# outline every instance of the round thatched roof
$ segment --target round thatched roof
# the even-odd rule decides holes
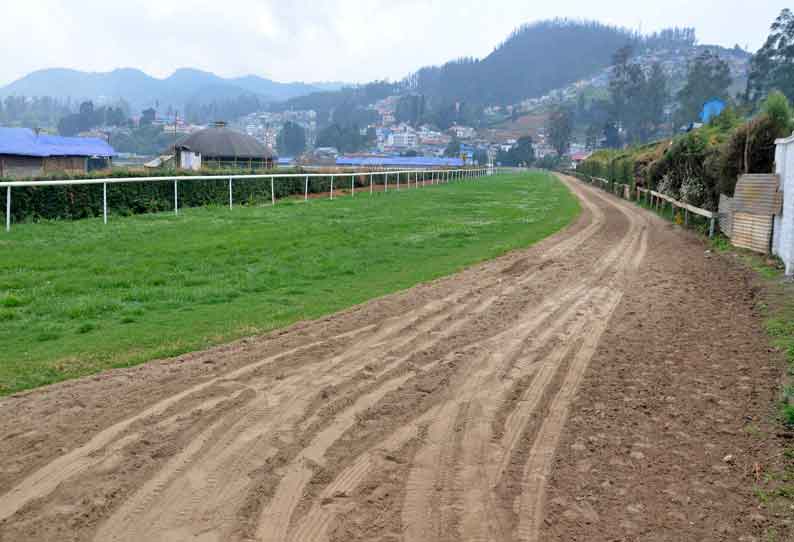
[[[225,125],[219,124],[190,135],[175,146],[178,148],[200,153],[204,159],[235,159],[271,159],[275,156],[267,147],[251,136],[229,129]]]

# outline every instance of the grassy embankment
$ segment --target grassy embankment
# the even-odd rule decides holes
[[[0,396],[110,368],[128,366],[204,348],[314,318],[457,271],[466,266],[533,243],[565,227],[579,212],[578,203],[565,187],[546,173],[532,173],[380,194],[305,202],[289,200],[272,207],[208,207],[181,210],[179,218],[170,213],[111,218],[107,227],[98,219],[21,224],[0,238]]]

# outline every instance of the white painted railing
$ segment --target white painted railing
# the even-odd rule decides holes
[[[68,186],[89,185],[103,185],[103,218],[106,225],[108,220],[107,185],[114,184],[163,182],[173,182],[174,190],[174,214],[179,214],[179,183],[204,180],[228,181],[229,193],[229,207],[233,209],[233,182],[240,180],[270,179],[272,205],[276,204],[275,191],[275,181],[290,179],[304,179],[304,199],[308,200],[311,178],[331,179],[330,199],[334,199],[334,181],[339,178],[350,179],[351,193],[355,195],[355,179],[369,176],[369,193],[373,192],[376,178],[383,177],[384,192],[389,192],[389,178],[396,176],[396,191],[401,190],[400,177],[407,175],[409,189],[413,178],[415,188],[429,184],[438,184],[495,174],[493,168],[476,167],[474,168],[448,169],[382,170],[378,171],[365,170],[337,173],[258,174],[242,175],[174,176],[83,179],[64,180],[20,181],[0,182],[0,189],[6,188],[6,232],[11,230],[12,189],[16,187]]]

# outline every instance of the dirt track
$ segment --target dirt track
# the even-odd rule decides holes
[[[772,371],[744,275],[722,259],[706,257],[699,241],[631,205],[567,179],[582,201],[584,212],[577,224],[538,245],[441,280],[321,320],[202,353],[60,385],[0,401],[0,540],[201,541],[254,540],[272,542],[368,541],[735,540],[760,532],[760,521],[747,519],[753,505],[744,465],[752,443],[742,431],[747,416],[763,415],[771,397]]]

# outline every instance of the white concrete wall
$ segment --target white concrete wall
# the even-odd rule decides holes
[[[794,275],[794,134],[790,138],[776,141],[776,173],[781,177],[781,189],[784,193],[783,216],[775,218],[773,244],[773,252],[784,261],[787,275]]]
[[[199,171],[201,168],[201,154],[186,150],[182,150],[180,158],[180,165],[182,169],[188,170]]]

